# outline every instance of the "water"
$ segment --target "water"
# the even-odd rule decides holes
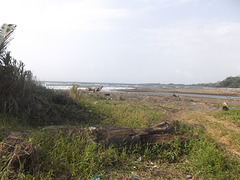
[[[107,92],[116,91],[121,89],[122,90],[132,89],[139,88],[169,88],[173,89],[182,88],[205,88],[207,87],[199,86],[184,85],[172,84],[168,84],[150,83],[136,84],[118,83],[103,83],[85,82],[73,82],[55,81],[42,81],[42,84],[46,87],[51,89],[62,90],[69,90],[75,84],[79,86],[79,89],[83,89],[83,90],[89,87],[94,88],[99,86],[103,86],[103,87],[102,91]]]
[[[102,91],[105,92],[115,92],[119,90],[128,90],[138,88],[160,88],[181,89],[185,89],[183,88],[190,89],[196,88],[199,89],[205,89],[210,87],[198,86],[194,85],[172,84],[149,83],[139,84],[115,83],[104,83],[84,82],[74,82],[54,81],[43,81],[42,84],[46,87],[50,89],[61,90],[67,90],[71,89],[73,85],[78,85],[80,90],[84,90],[89,87],[94,88],[99,86],[103,86]],[[193,94],[177,93],[178,95],[183,96],[205,97],[212,98],[233,99],[240,99],[240,97],[225,96],[213,95]],[[172,93],[158,92],[143,92],[146,94],[159,94],[172,95]]]
[[[216,95],[200,94],[195,94],[187,93],[189,94],[183,93],[176,93],[177,95],[182,96],[196,97],[209,98],[213,98],[228,99],[240,99],[240,97],[228,96]],[[173,95],[173,93],[163,92],[138,92],[138,93],[153,94],[168,95]]]

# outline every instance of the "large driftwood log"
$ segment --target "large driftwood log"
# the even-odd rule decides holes
[[[126,145],[135,144],[142,143],[140,144],[163,142],[168,142],[173,141],[174,137],[178,137],[183,140],[187,140],[189,136],[185,134],[181,135],[176,135],[175,131],[178,127],[180,122],[176,121],[174,122],[163,122],[153,127],[141,129],[136,129],[124,127],[106,126],[92,126],[86,129],[77,127],[75,126],[53,126],[46,128],[45,127],[46,132],[51,132],[56,133],[60,131],[65,134],[66,133],[71,134],[75,136],[85,136],[85,132],[86,133],[90,134],[91,140],[96,143],[101,143],[117,145],[121,145],[126,144]]]
[[[119,127],[105,126],[100,126],[90,127],[89,130],[91,133],[93,140],[97,143],[103,142],[106,143],[115,145],[128,144],[126,145],[141,143],[141,144],[150,143],[164,142],[168,142],[172,141],[174,137],[178,136],[183,140],[184,140],[188,139],[187,135],[176,135],[175,132],[173,124],[169,122],[164,122],[156,126],[150,128],[140,129],[136,129]]]

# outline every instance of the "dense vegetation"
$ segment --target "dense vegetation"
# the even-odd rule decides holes
[[[33,80],[31,71],[24,70],[24,64],[20,61],[18,61],[12,57],[10,51],[5,51],[11,39],[11,35],[17,26],[10,24],[5,24],[1,27],[0,36],[0,90],[1,88],[0,95],[0,110],[5,113],[18,114],[21,112],[26,111],[31,112],[31,102],[34,101],[33,96],[34,91],[37,84]]]
[[[85,111],[80,105],[75,102],[65,93],[57,92],[52,91],[54,90],[47,89],[35,80],[30,70],[25,70],[23,62],[17,60],[12,57],[10,51],[7,51],[7,47],[12,39],[11,36],[15,29],[17,25],[9,24],[4,24],[0,30],[0,112],[17,117],[23,121],[27,124],[33,126],[39,126],[55,124],[60,124],[67,121],[71,121],[73,119],[79,122],[83,121],[86,118],[81,115],[81,112]]]
[[[217,86],[222,87],[237,88],[240,88],[240,77],[238,76],[234,77],[228,77],[224,80],[220,82],[219,81],[219,85]]]
[[[203,86],[216,87],[231,88],[240,88],[240,76],[233,77],[231,76],[223,80],[215,83],[209,83],[197,84],[195,85]]]

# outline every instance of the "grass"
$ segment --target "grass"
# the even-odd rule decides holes
[[[94,144],[87,140],[90,137],[76,137],[59,132],[51,136],[41,133],[38,134],[30,140],[35,144],[37,144],[41,159],[41,179],[60,179],[58,178],[89,179],[98,176],[102,179],[108,178],[115,179],[122,177],[123,179],[127,178],[133,178],[134,174],[140,177],[154,177],[154,174],[167,164],[172,169],[179,172],[174,176],[184,178],[184,174],[191,174],[194,178],[207,179],[237,179],[239,176],[239,162],[230,158],[225,154],[224,150],[215,143],[214,140],[204,136],[200,139],[191,139],[188,141],[182,142],[179,138],[175,138],[172,142],[141,146],[135,145],[128,148],[123,146],[121,147],[106,146],[99,144]],[[142,160],[138,160],[140,156]]]
[[[231,109],[228,111],[219,111],[214,113],[213,115],[220,120],[227,121],[233,123],[239,127],[240,127],[240,106],[230,106]],[[233,108],[235,109],[232,109]]]
[[[179,114],[179,118],[184,122],[192,124],[200,124],[204,126],[207,134],[212,137],[219,143],[227,147],[230,152],[237,152],[237,155],[240,151],[240,139],[238,138],[240,134],[239,132],[240,128],[233,123],[229,122],[231,121],[221,119],[221,115],[220,117],[216,116],[216,114],[220,115],[221,113],[226,114],[223,111],[211,112],[191,111],[187,112],[183,112]]]
[[[61,131],[49,132],[44,131],[34,128],[28,126],[23,128],[27,124],[23,121],[19,123],[19,119],[9,116],[0,114],[1,121],[0,130],[13,129],[18,130],[31,129],[32,133],[28,134],[27,139],[35,145],[39,153],[40,179],[92,179],[98,176],[102,179],[131,179],[135,178],[144,179],[171,179],[175,178],[180,179],[184,179],[186,175],[190,174],[195,179],[239,179],[240,172],[239,171],[240,166],[238,161],[231,158],[223,147],[217,143],[218,139],[208,138],[210,133],[214,138],[216,137],[207,130],[219,129],[223,133],[231,134],[232,142],[238,142],[238,135],[231,132],[230,130],[224,131],[223,124],[216,124],[208,118],[213,117],[209,115],[204,116],[193,111],[188,113],[187,116],[179,116],[180,120],[185,120],[189,123],[199,123],[206,127],[206,131],[199,126],[189,127],[184,123],[175,123],[175,134],[181,134],[186,133],[193,137],[186,141],[176,138],[173,141],[165,143],[126,146],[116,147],[93,143],[90,139],[91,137],[87,134],[83,136],[74,136],[71,134],[62,133]],[[80,112],[84,121],[80,121],[82,126],[94,124],[104,124],[120,126],[126,126],[134,128],[143,128],[151,126],[164,119],[165,112],[158,104],[142,103],[124,101],[123,99],[113,100],[100,96],[85,95],[75,91],[75,100],[77,100],[82,108]],[[18,179],[35,179],[26,171],[19,174]],[[11,171],[0,171],[0,179],[6,178]],[[4,161],[3,157],[0,162],[0,170],[6,164],[7,156]],[[197,134],[199,138],[194,138]]]
[[[148,103],[143,103],[131,102],[120,100],[112,100],[101,95],[97,96],[74,95],[73,97],[79,97],[77,101],[81,104],[93,114],[97,114],[99,119],[98,123],[100,124],[118,126],[124,126],[134,128],[144,128],[152,126],[161,121],[166,113],[161,109],[159,107],[157,111],[152,104]]]
[[[150,105],[149,104],[145,104],[131,103],[124,101],[119,101],[115,102],[106,100],[108,101],[99,101],[97,104],[93,105],[93,111],[96,113],[104,115],[104,118],[102,122],[103,124],[119,126],[125,126],[135,128],[142,128],[149,127],[155,124],[161,120],[164,114],[160,111],[156,111],[152,110]]]
[[[35,129],[36,129],[29,125],[27,120],[23,118],[16,117],[12,115],[4,114],[6,113],[2,114],[0,112],[0,141],[1,141],[10,133],[15,131],[20,132],[29,132]]]
[[[230,158],[224,154],[224,150],[220,148],[218,144],[212,139],[208,137],[204,137],[199,141],[193,141],[191,145],[193,147],[192,148],[188,157],[188,160],[186,166],[186,170],[195,176],[200,178],[207,179],[237,179],[240,177],[239,170],[240,166],[239,161]]]
[[[105,168],[103,167],[111,166],[117,163],[119,158],[118,153],[112,147],[104,148],[103,146],[95,144],[81,137],[74,137],[70,135],[64,135],[60,133],[53,136],[53,137],[42,134],[33,140],[35,144],[42,144],[38,148],[41,153],[41,179],[47,179],[51,178],[56,179],[65,177],[66,178],[73,177],[77,179],[81,178],[88,179],[101,172]]]
[[[24,130],[28,130],[32,129],[31,127],[26,120],[27,119],[16,117],[15,116],[4,113],[0,114],[0,131],[3,131],[8,129],[18,131]]]

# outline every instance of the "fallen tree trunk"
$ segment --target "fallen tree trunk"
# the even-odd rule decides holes
[[[185,140],[189,139],[188,134],[181,134],[177,133],[180,127],[180,124],[177,120],[172,122],[163,122],[155,126],[148,128],[140,129],[136,129],[124,127],[107,126],[105,125],[92,126],[88,128],[81,128],[74,126],[52,126],[45,128],[45,132],[52,134],[53,133],[58,133],[60,130],[64,134],[70,134],[76,136],[82,136],[87,138],[86,134],[90,135],[90,140],[94,142],[94,143],[98,143],[118,145],[142,144],[151,143],[158,143],[168,142],[172,141],[175,137],[179,137],[180,139]]]
[[[100,126],[90,127],[89,130],[94,142],[99,143],[106,143],[115,145],[128,144],[126,145],[142,143],[143,144],[150,143],[165,142],[169,142],[173,140],[174,138],[178,136],[179,138],[183,140],[187,140],[189,136],[185,134],[181,135],[177,135],[175,131],[177,127],[173,127],[173,123],[168,122],[164,122],[156,126],[150,128],[140,129],[136,129],[120,127],[104,126]],[[176,126],[179,126],[179,122]]]

